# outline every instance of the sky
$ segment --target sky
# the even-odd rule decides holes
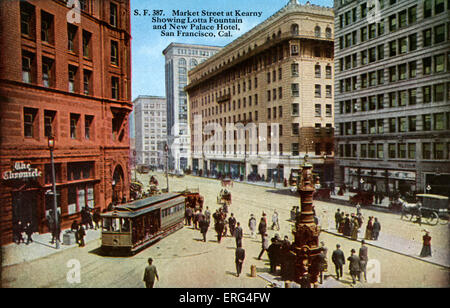
[[[142,95],[165,96],[165,79],[163,51],[171,42],[210,45],[223,47],[265,20],[286,5],[289,0],[188,0],[184,1],[166,0],[131,0],[132,67],[132,100]],[[152,16],[154,10],[163,10],[164,18],[170,18],[173,10],[184,10],[199,11],[203,10],[214,11],[225,11],[236,10],[256,12],[262,12],[261,17],[252,16],[242,17],[243,22],[240,26],[240,31],[232,31],[233,37],[200,38],[190,37],[161,37],[161,30],[153,30]],[[333,0],[310,0],[310,3],[323,6],[333,7]],[[307,0],[299,0],[300,4],[305,4]],[[148,16],[144,16],[144,10],[148,10]],[[140,15],[134,15],[137,11]]]

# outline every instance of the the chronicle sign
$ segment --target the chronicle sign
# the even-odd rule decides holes
[[[15,162],[13,170],[3,172],[2,178],[5,180],[29,179],[36,178],[40,177],[42,175],[42,171],[40,171],[36,168],[32,168],[30,164],[27,164],[23,162]]]

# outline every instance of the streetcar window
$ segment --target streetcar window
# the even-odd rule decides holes
[[[103,224],[102,222],[103,230],[106,231],[111,231],[111,227],[112,223],[111,218],[107,217],[105,218],[103,218]]]
[[[130,220],[126,218],[122,218],[121,221],[121,232],[129,232],[130,230]]]

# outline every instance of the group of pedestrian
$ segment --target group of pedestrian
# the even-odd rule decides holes
[[[351,249],[349,258],[345,259],[344,252],[339,248],[341,247],[338,243],[336,246],[336,250],[333,251],[332,257],[332,261],[335,266],[336,276],[337,280],[343,277],[343,267],[346,263],[346,260],[349,261],[349,271],[352,278],[352,285],[356,284],[356,280],[361,281],[361,275],[364,274],[364,279],[367,283],[367,275],[366,271],[368,260],[368,249],[366,245],[364,240],[361,241],[361,245],[358,256],[355,249]]]
[[[78,224],[77,220],[76,220],[72,223],[71,227],[71,231],[75,233],[75,240],[79,247],[84,247],[85,245],[84,236],[85,238],[86,233],[85,229],[83,226],[83,224]]]
[[[360,232],[364,222],[364,218],[361,212],[360,208],[357,204],[357,213],[351,213],[353,214],[346,213],[337,209],[335,216],[335,225],[337,232],[354,240],[358,240],[358,233]],[[367,224],[365,238],[367,240],[377,240],[381,229],[381,225],[377,218],[370,216]]]
[[[24,236],[23,238],[23,234],[24,232],[27,236],[27,240],[26,245],[27,245],[31,242],[33,242],[32,235],[34,232],[33,226],[29,220],[24,226],[20,220],[13,224],[13,240],[16,244],[25,243]]]

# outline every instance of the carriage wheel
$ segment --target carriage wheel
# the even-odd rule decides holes
[[[448,213],[443,213],[439,218],[439,222],[441,225],[445,225],[449,223],[450,214]]]
[[[436,225],[438,223],[439,217],[436,212],[431,212],[429,217],[427,217],[427,220],[426,220],[428,224],[432,225]]]

